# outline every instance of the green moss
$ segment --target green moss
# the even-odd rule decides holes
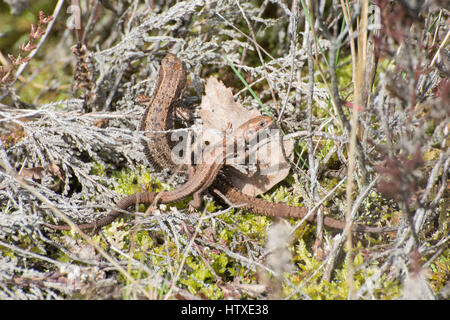
[[[96,235],[92,238],[106,249],[110,243],[120,250],[131,253],[133,258],[152,269],[156,268],[161,276],[170,282],[180,267],[184,249],[180,250],[175,241],[162,232],[154,233],[144,230],[137,232],[134,238],[130,238],[130,229],[124,227],[121,219],[102,229],[108,243],[100,235]],[[347,267],[344,261],[337,266],[330,282],[322,281],[323,272],[322,261],[315,258],[311,249],[315,238],[314,227],[308,224],[296,230],[293,236],[294,241],[290,248],[292,255],[292,263],[295,267],[293,271],[283,275],[294,284],[304,284],[302,291],[314,299],[346,299],[348,294]],[[224,299],[224,293],[217,281],[227,282],[234,281],[238,277],[241,282],[257,284],[256,272],[250,271],[239,262],[225,253],[212,251],[202,252],[203,258],[196,254],[187,256],[181,273],[176,284],[185,288],[191,293],[209,299]],[[243,256],[248,256],[247,247],[244,243],[235,244],[236,234],[263,247],[267,230],[273,220],[266,217],[245,213],[236,214],[236,208],[220,216],[220,220],[230,227],[222,227],[217,230],[216,241],[224,246],[233,245],[232,251]],[[126,169],[112,173],[118,184],[115,190],[123,194],[131,194],[142,189],[159,190],[163,189],[163,185],[151,177],[148,171],[143,167],[136,172]],[[356,270],[354,277],[356,290],[378,269],[377,261],[367,265],[363,252],[367,245],[382,244],[382,239],[369,237],[363,241],[356,243],[354,263]],[[293,197],[291,191],[283,184],[263,196],[267,201],[286,202],[292,205],[301,205],[302,201],[301,197]],[[375,292],[378,299],[393,299],[401,296],[399,283],[383,277],[382,288]],[[448,255],[446,259],[437,260],[431,267],[435,288],[443,285],[445,271],[448,266]],[[129,273],[137,279],[144,279],[149,276],[143,269],[134,267],[129,263]],[[378,204],[383,199],[374,191],[368,198],[367,211],[374,204]],[[205,204],[208,212],[215,212],[221,209],[213,200]],[[299,298],[299,294],[293,294],[293,288],[285,285],[283,289],[283,295]],[[105,175],[105,168],[98,164],[93,166],[92,174]],[[157,296],[162,296],[168,292],[168,288],[154,288]],[[179,209],[187,209],[188,200],[175,204]],[[62,255],[57,258],[61,261],[69,261],[68,257]],[[119,274],[118,279],[125,284],[129,282]],[[201,228],[208,228],[210,224],[204,223]],[[130,252],[132,241],[134,250]],[[119,255],[118,259],[127,259]],[[124,297],[131,297],[127,292]]]
[[[62,63],[56,63],[43,66],[41,61],[35,57],[30,61],[25,73],[29,70],[40,70],[36,77],[34,77],[32,83],[24,87],[21,91],[21,97],[24,102],[29,103],[49,103],[66,99],[70,99],[69,89],[73,75],[65,70]],[[49,89],[54,83],[58,85],[52,90]],[[49,46],[55,46],[56,44],[48,43]],[[35,101],[36,96],[39,96],[39,100]],[[48,88],[49,90],[43,90],[43,88]],[[46,92],[43,95],[42,92]]]
[[[447,249],[430,265],[427,271],[429,281],[435,293],[441,292],[440,291],[449,280],[450,276],[450,249]]]
[[[293,260],[298,269],[297,271],[288,275],[289,279],[294,283],[298,284],[302,284],[302,291],[314,299],[334,299],[347,299],[348,291],[347,273],[348,269],[345,263],[336,269],[331,282],[322,280],[323,272],[324,268],[320,269],[323,262],[316,259],[308,249],[312,246],[307,245],[302,239],[295,246]],[[353,263],[355,268],[354,281],[355,290],[359,290],[368,278],[375,274],[378,269],[376,262],[369,265],[364,264],[363,248],[361,243],[356,244],[356,252]],[[379,299],[394,299],[400,297],[400,291],[398,282],[389,280],[383,275],[382,290],[375,291]],[[284,287],[284,294],[289,295],[293,293],[293,289],[289,287]]]

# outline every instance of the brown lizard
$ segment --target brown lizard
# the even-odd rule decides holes
[[[186,79],[186,73],[184,63],[174,55],[169,53],[162,59],[153,97],[140,96],[135,99],[137,103],[147,106],[140,123],[139,131],[163,131],[174,127],[174,118],[176,107],[180,100],[185,87]],[[169,135],[163,132],[159,133],[147,132],[145,134],[148,140],[143,140],[144,152],[149,162],[155,167],[160,170],[164,168],[166,163],[172,163],[170,150],[173,145],[172,141],[169,139]],[[187,167],[180,167],[179,170],[185,171]],[[168,153],[167,148],[170,148]]]
[[[170,119],[176,111],[176,100],[180,98],[185,85],[186,72],[182,61],[172,54],[168,54],[163,60],[160,71],[159,76],[152,101],[144,113],[141,123],[140,130],[152,131],[151,130],[165,131],[173,129],[173,119]],[[217,194],[225,196],[230,201],[236,205],[239,205],[241,209],[265,216],[287,218],[304,218],[308,212],[306,208],[290,206],[282,203],[272,203],[259,198],[255,198],[242,193],[234,187],[225,174],[221,172],[217,177],[211,175],[213,191]],[[166,133],[161,134],[165,137],[155,141],[143,142],[146,149],[146,155],[148,160],[152,163],[157,162],[156,165],[161,168],[167,167],[173,170],[177,170],[181,169],[171,160],[171,144]],[[353,223],[351,231],[360,232],[381,233],[395,231],[397,228],[385,227],[372,227]],[[324,225],[330,228],[343,230],[346,223],[330,217],[324,217]],[[311,222],[317,221],[315,215],[311,215],[307,220]],[[172,62],[170,64],[163,62],[167,59]],[[166,94],[158,91],[166,91],[170,94]],[[168,99],[160,100],[164,97]]]
[[[282,203],[272,203],[260,198],[251,197],[235,189],[224,172],[220,172],[212,185],[214,193],[221,195],[233,202],[235,205],[239,205],[239,209],[270,217],[289,218],[295,218],[302,219],[307,215],[308,209],[301,207],[292,206]],[[396,231],[398,229],[394,227],[374,227],[358,224],[352,224],[351,230],[354,232],[381,233]],[[345,230],[345,224],[346,223],[328,216],[324,216],[323,222],[326,227],[339,230]],[[313,223],[317,221],[316,214],[308,215],[307,221]]]
[[[136,203],[151,204],[156,204],[156,202],[167,203],[175,202],[183,199],[193,194],[195,198],[189,203],[193,208],[200,208],[200,194],[210,186],[219,172],[228,156],[228,151],[234,151],[234,148],[230,148],[227,144],[234,144],[235,139],[243,139],[247,142],[255,135],[259,132],[269,127],[273,122],[272,118],[264,116],[258,116],[246,122],[234,131],[230,136],[226,136],[217,146],[213,146],[205,158],[206,162],[199,164],[196,169],[187,182],[177,189],[172,191],[156,192],[142,192],[133,194],[121,199],[116,205],[116,209],[111,210],[108,215],[92,223],[82,224],[78,226],[81,229],[99,228],[110,223],[120,215],[123,210]],[[70,226],[60,226],[43,223],[47,227],[58,230],[71,230]]]

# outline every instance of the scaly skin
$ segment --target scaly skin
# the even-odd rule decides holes
[[[144,131],[163,131],[174,127],[174,116],[176,104],[178,104],[180,100],[185,87],[186,79],[186,73],[184,64],[175,55],[168,53],[162,60],[154,93],[152,98],[141,96],[136,99],[136,103],[147,105],[146,109],[141,120],[139,130]],[[166,163],[172,163],[170,151],[172,146],[172,142],[167,133],[159,133],[147,132],[145,134],[148,140],[143,140],[144,152],[148,160],[155,167],[160,170],[164,168]],[[184,166],[181,170],[187,170]]]

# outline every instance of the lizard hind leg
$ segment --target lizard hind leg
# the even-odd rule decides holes
[[[190,213],[194,212],[194,211],[199,209],[201,206],[201,194],[200,192],[196,192],[193,194],[193,198],[189,203],[188,208],[189,206],[188,210]]]

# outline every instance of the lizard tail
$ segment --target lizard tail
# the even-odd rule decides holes
[[[248,196],[239,191],[233,187],[224,174],[220,173],[217,177],[213,184],[214,188],[220,189],[219,193],[223,194],[226,198],[234,200],[236,205],[243,205],[239,208],[241,209],[269,217],[290,218],[302,219],[307,215],[308,209],[301,207],[292,206],[282,203],[271,203],[261,199]],[[374,227],[357,224],[353,224],[351,230],[353,232],[382,233],[395,231],[398,229],[394,227]],[[325,226],[333,229],[344,230],[346,223],[330,217],[325,217],[323,222]],[[306,220],[314,224],[317,220],[316,214],[312,214]]]
[[[81,224],[77,227],[82,230],[93,229],[98,229],[111,223],[118,217],[129,207],[140,203],[147,204],[153,204],[158,193],[145,191],[133,194],[123,198],[117,203],[116,208],[112,210],[105,216],[91,223]],[[56,230],[71,230],[71,227],[68,225],[56,225],[45,223],[42,224],[49,228]]]

